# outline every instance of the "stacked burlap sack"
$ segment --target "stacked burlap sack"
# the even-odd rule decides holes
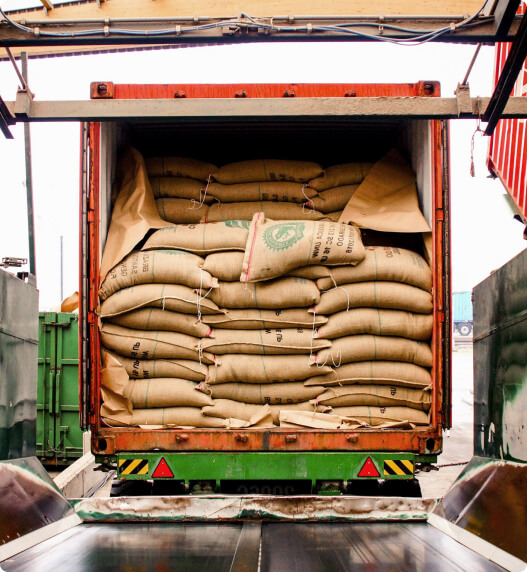
[[[429,424],[432,314],[431,271],[423,257],[412,251],[387,247],[364,247],[357,226],[327,220],[339,216],[372,166],[368,164],[339,165],[324,172],[317,164],[293,161],[245,161],[216,169],[210,164],[172,158],[146,160],[160,217],[178,224],[158,229],[109,272],[100,287],[101,342],[108,383],[103,383],[103,401],[114,404],[105,408],[102,415],[110,424],[209,427],[263,427],[276,425],[320,428],[404,424]],[[202,212],[191,221],[189,210]],[[115,382],[117,368],[121,367],[120,382]]]

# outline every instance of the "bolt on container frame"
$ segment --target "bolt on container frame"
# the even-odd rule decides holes
[[[308,481],[370,479],[412,479],[417,462],[433,462],[442,448],[442,431],[450,426],[451,367],[450,268],[448,128],[447,121],[408,118],[403,116],[361,117],[332,114],[332,99],[345,97],[440,96],[438,82],[421,82],[414,84],[269,84],[247,85],[116,85],[106,82],[92,84],[91,98],[143,99],[146,106],[155,104],[155,99],[173,99],[175,107],[182,98],[217,100],[218,109],[226,103],[240,105],[252,99],[253,109],[266,109],[270,101],[277,110],[291,97],[310,98],[321,111],[308,117],[283,113],[229,114],[223,113],[182,117],[176,113],[173,120],[126,118],[113,122],[84,124],[82,132],[81,175],[81,295],[80,324],[81,426],[92,430],[92,452],[100,459],[117,464],[120,478],[141,479],[212,480],[218,485],[229,480],[303,480]],[[223,430],[219,429],[157,429],[105,427],[100,418],[100,347],[97,312],[100,261],[111,216],[111,190],[117,152],[123,144],[131,144],[145,155],[181,155],[210,161],[218,164],[258,157],[313,160],[325,165],[354,161],[377,161],[394,145],[409,159],[416,174],[420,207],[432,230],[433,311],[432,366],[433,389],[429,426],[406,429],[360,429],[356,430],[274,429]]]

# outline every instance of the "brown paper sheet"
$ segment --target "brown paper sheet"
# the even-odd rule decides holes
[[[108,272],[126,256],[145,236],[150,229],[159,229],[172,224],[160,218],[148,177],[143,158],[139,152],[132,148],[128,148],[119,159],[117,167],[116,186],[118,193],[113,209],[110,225],[102,259],[100,271],[101,284]]]
[[[129,383],[129,378],[125,369],[115,357],[107,352],[103,352],[103,367],[101,371],[101,390],[103,402],[101,406],[101,416],[107,424],[116,426],[129,425],[132,417],[132,409],[131,402],[123,396]]]
[[[430,228],[419,207],[416,185],[416,177],[411,167],[396,150],[392,149],[385,157],[375,164],[346,206],[339,220],[340,223],[354,223],[360,227],[387,232],[403,232],[407,233],[430,232]]]

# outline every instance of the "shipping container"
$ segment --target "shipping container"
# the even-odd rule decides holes
[[[79,374],[78,343],[78,314],[61,312],[39,312],[39,341],[37,403],[37,455],[45,465],[68,465],[83,455],[83,433],[78,425],[79,403],[78,378]]]
[[[472,332],[473,324],[472,293],[470,292],[454,292],[452,298],[453,301],[452,306],[454,327],[460,334],[465,336],[470,334]]]
[[[390,96],[440,96],[439,84],[433,81],[413,84],[287,84],[229,85],[134,85],[92,84],[92,97],[112,97],[116,99],[221,98],[242,105],[245,100],[287,102],[289,98],[325,98],[320,115],[308,118],[283,112],[271,117],[235,113],[231,116],[196,116],[169,121],[136,118],[104,123],[87,123],[83,128],[81,203],[81,424],[92,429],[92,452],[99,458],[120,465],[131,460],[144,460],[142,473],[125,475],[132,479],[151,479],[154,472],[162,478],[172,477],[183,481],[212,480],[218,485],[229,480],[308,480],[314,486],[318,480],[413,478],[416,463],[431,463],[442,450],[442,431],[450,426],[450,330],[449,155],[448,122],[395,116],[354,118],[332,113],[332,98]],[[152,429],[136,427],[106,427],[101,419],[101,364],[98,313],[99,268],[110,221],[116,158],[121,147],[130,143],[146,157],[178,155],[200,159],[220,165],[240,160],[262,158],[296,159],[317,162],[325,166],[353,161],[377,161],[395,146],[410,163],[416,175],[420,209],[432,230],[433,328],[432,402],[429,425],[403,429],[316,430],[312,429]],[[411,469],[394,473],[386,471],[385,461],[404,460]]]
[[[510,198],[511,207],[517,216],[523,223],[527,225],[527,128],[525,118],[518,119],[500,119],[492,136],[489,141],[487,164],[490,171],[494,176],[500,179]],[[511,50],[511,43],[497,43],[495,47],[494,81],[496,85]],[[524,98],[527,94],[527,63],[524,62],[510,95]],[[522,15],[527,12],[527,5],[523,0],[518,9],[517,13]]]

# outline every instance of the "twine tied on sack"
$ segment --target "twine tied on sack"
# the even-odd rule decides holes
[[[316,321],[316,307],[313,307],[313,314],[312,333],[310,339],[310,347],[309,362],[309,366],[315,365],[318,368],[323,368],[327,363],[330,356],[334,367],[338,368],[341,364],[342,360],[342,352],[340,349],[337,353],[337,357],[340,363],[336,364],[332,354],[329,352],[323,364],[319,365],[317,355],[314,356],[314,360],[312,363],[313,353],[313,339],[317,339],[315,333],[316,335],[316,327],[315,329]],[[349,301],[349,295],[348,298]]]
[[[193,206],[189,207],[188,207],[187,211],[188,210],[198,209],[202,207],[207,196],[208,188],[211,181],[212,174],[209,174],[206,184],[205,188],[200,189],[200,200],[198,201],[194,200],[196,199],[191,199]]]

